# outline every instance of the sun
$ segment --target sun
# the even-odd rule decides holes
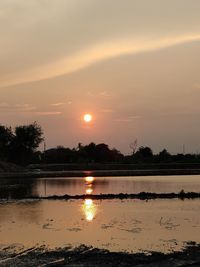
[[[92,121],[92,115],[88,113],[86,114],[84,114],[83,118],[86,123],[87,121],[87,123]]]

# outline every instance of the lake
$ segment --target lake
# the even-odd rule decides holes
[[[181,249],[185,245],[187,241],[193,241],[200,242],[200,200],[152,200],[148,201],[136,200],[105,200],[101,201],[88,199],[84,200],[62,201],[61,200],[23,201],[4,203],[0,204],[0,232],[1,248],[13,244],[22,244],[27,248],[35,246],[45,245],[51,248],[60,247],[69,245],[76,246],[83,244],[106,249],[113,251],[139,252],[144,251],[157,251],[168,252]]]
[[[92,176],[84,177],[49,178],[33,179],[0,179],[0,198],[15,198],[36,196],[43,197],[55,195],[61,196],[66,194],[71,195],[94,194],[104,194],[135,193],[144,192],[167,193],[173,192],[178,193],[183,189],[186,192],[200,192],[200,175],[185,175],[181,176],[156,176],[122,177],[90,177]]]
[[[182,189],[189,191],[200,192],[200,176],[164,176],[148,177],[144,177],[94,177],[72,178],[22,179],[9,179],[0,181],[0,249],[4,248],[12,244],[16,246],[22,245],[28,248],[35,246],[45,245],[50,248],[63,247],[68,245],[77,246],[81,244],[107,249],[111,251],[142,252],[140,251],[161,251],[167,253],[172,251],[181,249],[190,241],[194,241],[200,244],[200,200],[161,199],[153,200],[133,200],[129,199],[123,200],[116,199],[112,200],[92,200],[89,195],[93,194],[108,193],[138,193],[142,191],[151,192],[178,192]],[[30,200],[28,197],[32,196],[41,196],[62,195],[66,194],[73,195],[86,194],[88,195],[87,199],[81,200]],[[19,197],[27,197],[25,200],[20,200]]]

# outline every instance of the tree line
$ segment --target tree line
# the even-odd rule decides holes
[[[12,162],[21,165],[27,165],[31,163],[126,163],[138,164],[147,163],[200,163],[200,154],[181,154],[171,155],[165,148],[157,154],[154,154],[151,148],[147,146],[142,146],[132,152],[131,155],[123,155],[121,152],[114,148],[111,149],[108,145],[103,143],[97,144],[91,142],[90,144],[86,145],[79,143],[77,147],[72,149],[60,146],[42,151],[37,150],[40,144],[44,139],[43,134],[42,127],[35,122],[33,124],[18,126],[13,129],[4,125],[0,125],[0,160]]]
[[[130,155],[124,155],[116,149],[110,149],[107,144],[99,144],[92,143],[85,145],[79,144],[77,148],[72,149],[61,146],[54,148],[46,150],[43,154],[43,162],[48,163],[122,163],[126,164],[161,163],[200,163],[200,155],[194,154],[181,154],[171,155],[165,148],[157,154],[153,154],[153,152],[151,148],[147,146],[143,147],[143,146],[139,147],[138,150]]]

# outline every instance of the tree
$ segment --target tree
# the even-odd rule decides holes
[[[7,160],[9,152],[10,144],[12,142],[14,135],[13,135],[11,127],[7,127],[2,125],[0,125],[0,159],[5,160]]]
[[[132,151],[132,155],[134,155],[137,149],[138,142],[136,138],[133,143],[132,141],[129,146],[130,147]]]
[[[43,140],[43,136],[42,138],[43,133],[41,128],[35,121],[33,124],[21,126],[17,126],[15,129],[15,136],[14,140],[20,145],[26,148],[27,150],[34,151],[39,145]]]
[[[141,146],[136,153],[138,155],[140,155],[145,158],[150,157],[154,156],[153,155],[153,153],[151,149],[152,148],[146,147]]]
[[[165,162],[170,160],[171,158],[171,156],[169,152],[165,149],[164,149],[158,154],[158,158],[159,162]]]
[[[137,161],[135,162],[147,162],[151,161],[153,157],[153,153],[151,149],[152,148],[146,147],[140,146],[142,147],[139,147],[138,151],[133,155],[133,159]]]
[[[43,132],[40,126],[35,122],[29,125],[18,126],[16,127],[14,132],[14,136],[11,143],[11,152],[12,152],[10,156],[11,160],[17,163],[25,165],[26,164],[30,161],[36,149],[43,140]]]
[[[73,161],[74,157],[74,151],[68,148],[66,148],[62,146],[57,146],[57,148],[53,148],[49,149],[44,152],[44,161],[47,163],[69,163]]]

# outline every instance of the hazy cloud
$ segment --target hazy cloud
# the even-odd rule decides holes
[[[0,0],[0,35],[2,36],[0,44],[0,86],[30,82],[53,77],[78,71],[101,61],[127,54],[135,54],[143,52],[153,51],[178,44],[195,41],[200,39],[199,19],[200,1],[176,0],[153,0],[149,1],[143,0],[128,0],[120,1],[112,0],[108,1],[78,0],[57,1],[47,0]]]
[[[64,57],[60,60],[47,64],[41,65],[34,68],[31,68],[22,72],[16,72],[15,74],[11,74],[7,77],[1,79],[1,87],[16,84],[36,81],[50,78],[55,77],[66,74],[72,73],[85,68],[95,63],[99,62],[119,56],[131,54],[135,54],[153,51],[158,50],[172,46],[187,43],[187,42],[200,41],[200,34],[193,34],[191,35],[169,36],[156,39],[152,38],[144,40],[130,39],[113,40],[113,41],[101,44],[97,44],[84,50],[69,56]]]

